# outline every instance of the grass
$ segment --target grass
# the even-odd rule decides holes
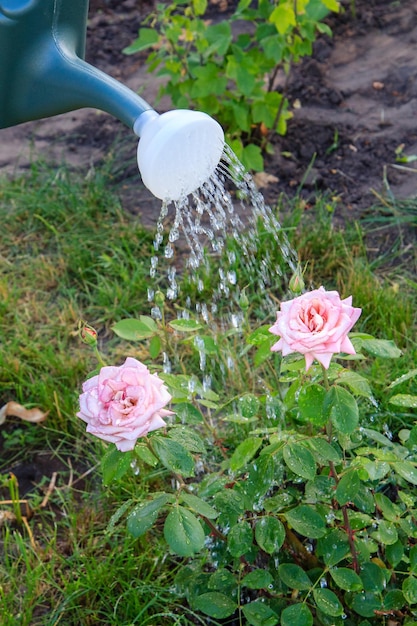
[[[116,363],[127,354],[145,353],[143,345],[127,346],[109,330],[116,320],[148,313],[147,295],[149,259],[152,253],[152,234],[143,229],[138,218],[125,214],[103,173],[87,180],[62,168],[56,172],[36,163],[28,174],[14,180],[2,180],[0,195],[2,234],[0,245],[0,317],[2,350],[0,354],[0,403],[12,400],[50,412],[44,425],[28,424],[9,417],[0,429],[1,469],[0,500],[10,500],[7,481],[10,470],[18,475],[21,500],[28,499],[31,512],[25,524],[0,523],[0,592],[3,624],[29,626],[114,624],[169,625],[204,624],[200,617],[183,606],[175,591],[174,577],[181,564],[170,558],[160,544],[130,537],[119,524],[109,525],[110,517],[127,498],[139,499],[165,477],[153,474],[138,479],[133,475],[107,488],[101,484],[99,467],[103,444],[89,440],[75,415],[78,391],[88,372],[97,366],[93,356],[77,335],[79,319],[86,320],[98,329],[102,351]],[[319,200],[313,216],[305,215],[296,198],[284,222],[305,271],[306,286],[337,288],[343,296],[352,295],[355,306],[364,308],[357,330],[394,340],[404,352],[394,365],[377,358],[368,367],[380,390],[378,400],[383,404],[386,382],[413,368],[417,355],[415,336],[417,293],[413,273],[406,270],[397,246],[394,262],[368,253],[369,236],[361,225],[351,223],[343,230],[335,228],[327,200]],[[231,393],[241,395],[259,385],[259,373],[241,351],[240,338],[235,332],[227,342],[235,367],[226,382]],[[25,491],[21,468],[38,465],[43,458],[57,474],[56,486],[48,492],[50,478],[38,478],[36,490]],[[262,300],[256,292],[256,277],[251,269],[247,322],[254,326],[274,320],[262,318]],[[198,357],[189,342],[172,346],[180,363],[200,377]],[[262,255],[272,263],[283,263],[275,242],[259,227]],[[378,418],[390,426],[412,421],[413,415],[393,413],[385,403]],[[206,275],[206,290],[218,280],[215,260]],[[402,393],[416,393],[416,382],[412,378],[396,389]],[[14,511],[10,504],[0,504],[0,511]],[[184,286],[183,297],[192,294],[192,286]],[[275,300],[282,293],[276,284]],[[393,228],[398,229],[398,212]]]

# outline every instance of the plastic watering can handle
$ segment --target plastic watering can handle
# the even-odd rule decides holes
[[[56,115],[84,107],[96,108],[111,113],[132,129],[136,120],[144,111],[152,110],[151,106],[131,90],[106,74],[84,61],[88,0],[0,0],[0,129],[27,121]]]

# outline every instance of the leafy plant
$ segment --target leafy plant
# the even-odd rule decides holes
[[[194,107],[216,117],[226,130],[229,142],[238,157],[248,169],[263,170],[263,153],[273,150],[269,140],[272,133],[285,134],[288,120],[291,116],[284,86],[277,89],[277,79],[279,72],[288,77],[292,64],[312,52],[312,45],[318,33],[332,34],[323,20],[329,12],[339,10],[339,2],[335,0],[260,0],[256,2],[241,0],[232,14],[217,23],[209,19],[207,0],[194,0],[189,3],[182,0],[175,0],[169,4],[159,3],[154,13],[147,17],[137,39],[123,51],[127,54],[133,54],[143,50],[152,49],[147,59],[149,70],[167,79],[160,89],[160,95],[169,95],[175,107],[182,108]]]
[[[106,484],[122,480],[135,466],[145,476],[159,467],[171,478],[167,481],[155,480],[148,497],[126,501],[114,514],[109,525],[110,534],[126,515],[128,531],[136,538],[146,536],[149,542],[163,535],[171,553],[185,560],[175,579],[176,591],[185,598],[191,610],[217,621],[236,617],[240,623],[254,626],[332,624],[365,624],[394,614],[400,624],[413,624],[417,614],[417,508],[414,490],[417,483],[417,426],[412,419],[394,437],[367,425],[368,417],[377,409],[371,383],[360,371],[361,360],[376,359],[399,359],[402,353],[393,342],[362,333],[349,334],[357,354],[335,356],[328,369],[316,364],[306,370],[298,353],[282,357],[271,355],[271,332],[263,325],[241,338],[241,358],[249,359],[263,385],[263,391],[249,390],[230,400],[202,384],[195,375],[159,373],[171,391],[176,417],[163,433],[155,431],[139,441],[131,452],[123,453],[110,446],[101,464]],[[163,349],[175,350],[174,339],[202,351],[206,345],[219,356],[224,337],[216,336],[201,323],[190,319],[157,322],[143,315],[138,319],[121,320],[113,328],[120,338],[147,342],[155,360]],[[417,402],[415,394],[397,393],[399,386],[416,378],[414,369],[385,387],[389,403],[400,410],[413,410]],[[171,347],[165,343],[169,334]]]

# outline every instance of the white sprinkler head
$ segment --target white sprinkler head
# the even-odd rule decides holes
[[[175,110],[159,115],[152,109],[141,114],[134,124],[134,131],[140,138],[137,154],[139,168],[144,185],[158,198],[167,201],[178,200],[197,190],[213,173],[221,158],[224,145],[224,134],[222,128],[213,118],[202,112],[187,110]]]

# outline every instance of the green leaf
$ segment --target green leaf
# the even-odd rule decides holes
[[[355,430],[359,421],[359,412],[357,403],[354,397],[345,389],[339,386],[333,386],[326,395],[325,402],[325,409],[326,413],[331,420],[336,429],[341,433],[347,435],[352,434]]]
[[[278,569],[278,573],[281,579],[288,587],[292,589],[303,590],[309,590],[312,586],[312,582],[308,576],[303,569],[299,566],[295,564],[289,563],[284,563],[279,565]]]
[[[400,610],[405,606],[406,602],[403,593],[398,589],[393,589],[388,591],[384,598],[384,609],[389,611],[392,610]],[[411,624],[408,625],[411,626]]]
[[[147,48],[151,47],[157,43],[159,39],[159,34],[155,29],[143,27],[139,31],[139,36],[132,44],[127,47],[123,49],[123,53],[128,55],[136,53]]]
[[[234,575],[228,570],[224,568],[219,568],[212,574],[211,574],[207,585],[209,589],[221,591],[229,595],[237,589],[238,584],[236,579]]]
[[[330,461],[337,463],[341,461],[341,454],[334,446],[330,444],[324,439],[320,437],[313,437],[308,439],[306,443],[312,450],[312,452],[315,457],[317,462],[323,465],[323,462]]]
[[[350,551],[348,540],[345,532],[336,529],[331,531],[323,538],[318,540],[317,545],[317,552],[318,556],[322,556],[325,564],[329,567],[332,567],[347,557]]]
[[[259,327],[248,336],[247,340],[247,344],[254,345],[258,346],[262,344],[267,340],[271,340],[272,343],[275,343],[276,339],[269,331],[270,325],[264,325]]]
[[[417,396],[408,394],[398,394],[393,396],[389,399],[389,403],[399,407],[410,408],[417,408]]]
[[[148,465],[154,467],[158,464],[158,460],[152,453],[149,449],[147,445],[142,443],[137,443],[134,450],[134,454],[142,461]]]
[[[296,26],[296,18],[294,10],[291,4],[287,3],[283,4],[282,3],[274,8],[270,16],[269,20],[276,26],[278,33],[282,34],[286,33],[289,28]]]
[[[200,410],[190,403],[186,402],[181,402],[174,405],[175,413],[181,422],[185,424],[199,424],[204,422],[204,418]]]
[[[335,12],[339,12],[340,4],[338,0],[322,0],[323,4],[331,11]]]
[[[139,319],[125,319],[121,320],[112,326],[112,329],[116,335],[123,339],[130,341],[139,341],[153,336],[158,330],[156,324],[152,318],[145,316],[140,316]]]
[[[341,567],[336,567],[329,570],[332,578],[338,587],[343,590],[348,591],[361,591],[363,587],[362,581],[358,574],[349,568]]]
[[[395,525],[391,522],[384,520],[379,521],[377,530],[371,533],[371,537],[380,543],[387,545],[392,545],[396,543],[398,539],[398,533]]]
[[[317,588],[313,590],[313,596],[317,606],[320,611],[327,615],[334,617],[340,616],[344,613],[344,609],[338,598],[334,592],[328,589],[324,588]]]
[[[324,520],[315,509],[307,505],[299,505],[285,514],[286,519],[292,528],[302,535],[311,539],[323,537],[326,532]]]
[[[417,368],[411,370],[403,375],[399,377],[392,382],[390,384],[387,388],[387,389],[391,389],[399,385],[408,380],[417,376]]]
[[[242,161],[243,164],[247,169],[257,171],[263,171],[264,167],[264,163],[262,153],[260,147],[254,144],[248,144],[243,148]]]
[[[257,521],[255,528],[255,538],[257,543],[262,550],[268,554],[278,553],[285,540],[285,529],[282,523],[277,518],[270,516],[266,516]]]
[[[194,608],[211,617],[218,619],[223,619],[232,615],[237,610],[237,603],[231,597],[217,591],[211,591],[213,592],[208,592],[193,598],[193,606]]]
[[[375,617],[375,611],[382,610],[382,605],[381,601],[376,594],[369,592],[363,592],[353,596],[350,605],[352,609],[362,617]]]
[[[273,578],[271,574],[266,570],[262,569],[257,569],[250,572],[242,579],[241,583],[242,585],[251,589],[265,589],[273,583]]]
[[[219,514],[216,510],[200,498],[192,494],[185,493],[181,493],[181,500],[189,507],[195,512],[209,519],[215,519]]]
[[[373,356],[377,357],[386,358],[398,358],[402,355],[402,351],[397,347],[393,341],[389,340],[384,340],[372,338],[363,340],[363,347],[367,352]]]
[[[175,426],[169,429],[168,434],[169,438],[179,443],[190,452],[193,452],[201,454],[206,454],[206,448],[204,443],[202,439],[196,431],[184,426]]]
[[[373,562],[368,562],[363,564],[361,568],[360,577],[363,583],[364,590],[367,592],[379,593],[383,591],[386,586],[386,582],[385,575],[383,569]]]
[[[103,483],[106,487],[114,481],[120,480],[127,472],[130,468],[132,459],[132,451],[124,452],[120,452],[114,445],[110,445],[101,461],[101,466]]]
[[[298,442],[293,442],[286,445],[283,450],[283,458],[288,467],[297,475],[308,480],[312,480],[316,473],[316,463],[313,456],[306,446]]]
[[[250,393],[246,393],[238,398],[238,409],[242,416],[249,418],[257,416],[259,410],[260,404],[259,398],[255,395]]]
[[[155,334],[156,335],[153,335],[149,343],[149,353],[152,359],[156,359],[159,355],[161,353],[162,345],[161,339],[159,335]]]
[[[411,577],[405,579],[402,585],[402,591],[404,596],[406,600],[409,604],[417,604],[417,578],[409,576]]]
[[[373,397],[372,390],[367,379],[362,376],[358,373],[351,370],[343,370],[338,376],[338,382],[345,385],[349,387],[352,392],[357,395],[365,397],[370,399]]]
[[[239,557],[250,551],[253,543],[253,535],[251,525],[247,522],[243,521],[233,526],[230,531],[227,537],[227,545],[230,552],[234,557]]]
[[[262,443],[262,439],[260,438],[250,437],[240,443],[234,452],[230,460],[230,469],[235,472],[246,465],[254,456]]]
[[[391,462],[392,467],[396,473],[406,480],[414,485],[417,485],[417,468],[414,464],[409,461],[401,461],[397,462]]]
[[[391,566],[395,568],[399,564],[403,558],[404,554],[404,547],[402,541],[398,540],[395,544],[387,545],[385,549],[385,555],[387,559]],[[410,567],[410,571],[414,571],[411,569]]]
[[[300,603],[287,607],[282,611],[281,618],[281,626],[312,626],[313,622],[313,617],[308,607],[303,603]]]
[[[242,612],[250,626],[275,626],[279,621],[277,614],[265,603],[259,600],[254,601],[246,604],[242,607]]]
[[[160,495],[156,495],[151,501],[137,505],[130,513],[127,519],[127,530],[136,538],[144,534],[154,523],[158,517],[161,510],[171,499],[170,494],[162,494]]]
[[[311,385],[306,385],[301,388],[298,398],[298,406],[302,418],[317,426],[321,426],[325,424],[327,420],[327,416],[324,411],[324,403],[326,392],[322,386],[318,384],[309,384]]]
[[[190,319],[184,319],[182,318],[169,322],[169,326],[171,326],[174,330],[184,332],[194,332],[204,327],[200,323],[194,320]]]
[[[336,490],[335,496],[338,503],[342,506],[353,500],[359,491],[360,483],[359,473],[355,470],[350,470],[344,474],[338,483]]]
[[[204,531],[198,519],[187,509],[181,506],[175,506],[166,518],[164,526],[164,536],[169,546],[178,556],[189,557],[200,551],[204,547],[205,537]]]
[[[171,471],[182,474],[185,477],[189,477],[194,475],[194,459],[188,450],[179,443],[168,437],[152,437],[152,447],[153,451],[165,467]]]
[[[410,548],[409,556],[410,566],[410,572],[417,574],[417,545],[415,545]]]

